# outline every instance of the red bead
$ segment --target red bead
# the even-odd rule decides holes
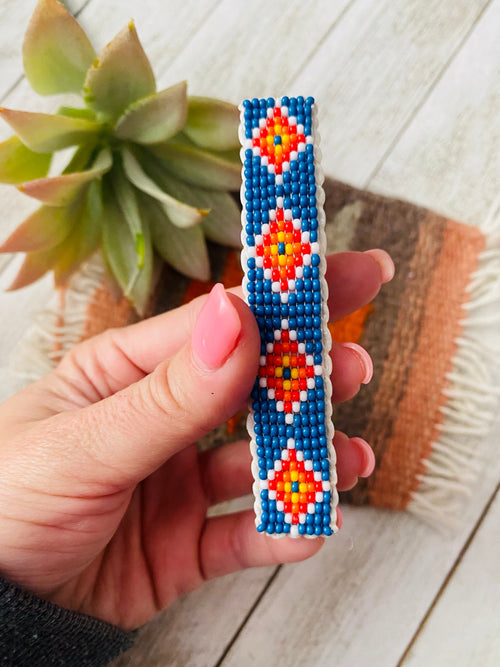
[[[276,400],[283,400],[284,396],[284,393],[282,389],[276,389],[275,392],[275,396]]]
[[[267,368],[265,367],[260,367],[259,370],[259,376],[261,377],[265,377],[267,374]]]
[[[269,377],[273,377],[275,374],[275,368],[272,366],[267,366],[267,374]]]
[[[269,234],[267,234],[263,236],[263,245],[267,245],[265,246],[271,245],[271,235]]]
[[[313,492],[314,493],[309,493],[307,494],[307,498],[309,503],[315,503],[315,493]]]
[[[280,482],[283,481],[283,472],[281,471],[276,471],[275,474],[275,480]]]
[[[299,367],[305,367],[306,365],[306,359],[305,355],[299,355],[298,358],[298,363]]]
[[[302,390],[306,390],[307,388],[307,380],[304,378],[303,378],[299,380],[299,388]]]
[[[300,243],[301,241],[301,231],[299,230],[294,230],[293,235],[293,241],[296,242]]]
[[[320,481],[316,482],[314,483],[316,484],[314,484],[316,492],[321,492],[323,489],[322,482]]]
[[[285,460],[283,460],[282,463],[282,470],[284,471],[288,471],[289,469],[289,462]]]
[[[312,366],[308,366],[306,369],[306,373],[307,377],[311,378],[314,377],[315,373],[314,372],[314,367]]]
[[[298,344],[296,341],[292,341],[291,343],[290,341],[290,351],[296,353],[298,350]]]
[[[280,356],[277,355],[273,357],[273,362],[275,366],[281,366],[282,362],[282,360]]]
[[[306,482],[313,482],[314,480],[314,476],[313,471],[307,471],[306,474]]]
[[[278,281],[280,278],[280,270],[275,268],[272,272],[272,280],[274,281]]]
[[[271,389],[275,388],[275,378],[273,377],[269,377],[267,381],[267,387]],[[267,369],[262,369],[265,370]]]
[[[276,495],[276,499],[282,501],[284,498],[284,491],[277,491]]]
[[[291,414],[293,407],[291,402],[285,402],[284,405],[284,411]]]
[[[284,512],[286,513],[290,513],[292,509],[292,503],[290,502],[285,502],[284,505]]]
[[[304,244],[301,245],[302,254],[310,254],[311,250],[310,244],[306,243]]]
[[[295,402],[299,401],[300,400],[300,396],[299,392],[295,391],[293,392],[291,392],[291,400]]]
[[[305,468],[304,461],[298,461],[297,464],[297,468],[300,473],[301,471],[301,473],[305,471]]]
[[[291,449],[290,451],[289,449],[289,458],[290,462],[295,462],[296,460],[296,453],[295,449]]]
[[[264,247],[263,245],[260,245],[256,246],[256,255],[259,256],[263,256],[264,254]]]
[[[289,342],[289,332],[285,330],[281,332],[281,337],[282,341],[287,342]]]
[[[292,514],[292,523],[294,524],[298,524],[299,522],[299,518],[298,514]]]
[[[277,209],[276,212],[276,219],[279,221],[283,221],[284,219],[284,213],[283,209]]]
[[[304,134],[299,134],[298,136],[297,134],[297,139],[298,143],[305,143],[306,139]]]
[[[307,503],[300,503],[299,505],[299,509],[300,513],[307,513]]]
[[[281,121],[281,108],[279,107],[274,107],[274,115],[275,117],[279,117]]]
[[[274,119],[272,118],[267,118],[266,122],[266,126],[270,128],[270,127],[274,127]]]
[[[290,144],[290,151],[297,151],[298,148],[297,141],[291,141]]]
[[[285,280],[281,280],[280,284],[280,288],[282,292],[284,292],[288,290],[288,280],[284,279]]]
[[[263,261],[263,264],[264,268],[271,268],[272,266],[272,261],[270,257],[265,257]]]
[[[282,344],[280,343],[275,343],[273,349],[275,354],[281,354],[282,352]]]
[[[260,139],[258,138],[254,138],[252,141],[252,145],[255,147],[260,147]]]
[[[293,222],[291,221],[286,221],[285,224],[284,229],[285,233],[289,233],[293,231]]]
[[[301,266],[303,263],[302,255],[298,254],[300,255],[294,255],[294,262],[296,266]]]
[[[286,271],[287,278],[290,279],[294,279],[295,277],[295,271],[294,267],[288,267]]]
[[[268,480],[268,486],[269,490],[275,491],[276,489],[276,480]]]

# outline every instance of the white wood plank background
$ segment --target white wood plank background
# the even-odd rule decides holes
[[[500,187],[500,0],[320,0],[312,4],[295,0],[211,0],[143,0],[140,4],[131,0],[74,0],[71,4],[98,49],[133,16],[162,87],[187,77],[191,92],[222,97],[235,102],[248,95],[313,94],[319,102],[324,166],[328,175],[415,201],[473,223],[482,220]],[[482,449],[493,461],[466,507],[460,528],[450,536],[439,535],[406,515],[366,509],[345,508],[345,528],[310,562],[281,568],[272,580],[274,569],[267,568],[224,578],[177,602],[146,628],[137,647],[117,661],[116,665],[211,666],[283,665],[361,667],[500,665],[499,624],[500,586],[498,500],[489,506],[498,484],[500,469],[496,452],[500,444],[497,427]],[[17,3],[0,0],[0,98],[5,106],[54,109],[60,100],[39,100],[21,80],[20,37],[34,2]],[[0,368],[5,365],[15,343],[51,290],[48,281],[15,295],[0,294]],[[0,188],[2,236],[30,209],[25,199]]]

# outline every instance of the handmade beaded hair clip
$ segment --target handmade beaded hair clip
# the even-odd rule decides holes
[[[328,320],[325,248],[326,249],[323,182],[319,152],[314,98],[290,97],[244,100],[241,106],[240,140],[242,144],[242,241],[243,291],[257,322],[261,338],[261,352],[259,372],[252,393],[252,402],[248,422],[251,445],[257,531],[276,536],[328,536],[337,531],[336,509],[338,501],[331,415],[330,350],[331,340],[327,325]]]

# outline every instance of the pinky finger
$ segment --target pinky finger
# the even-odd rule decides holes
[[[277,539],[258,533],[255,526],[253,509],[241,512],[235,513],[208,519],[201,537],[200,550],[200,563],[205,580],[228,574],[245,568],[276,565],[282,563],[298,562],[306,559],[317,553],[325,540],[320,538],[314,539],[294,539],[286,537]]]

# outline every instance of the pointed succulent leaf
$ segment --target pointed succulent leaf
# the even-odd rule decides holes
[[[220,190],[239,190],[241,182],[241,166],[215,154],[178,142],[177,137],[169,142],[148,147],[161,161],[162,166],[168,171],[189,183],[209,189]]]
[[[164,190],[176,198],[192,206],[201,207],[210,211],[202,221],[201,226],[207,238],[222,245],[239,248],[241,244],[241,216],[239,207],[233,197],[227,192],[209,190],[190,185],[165,171],[154,161],[148,161],[149,173],[160,186]]]
[[[123,165],[127,177],[135,187],[159,201],[165,206],[166,212],[172,223],[183,228],[195,225],[201,221],[204,216],[208,213],[208,210],[200,209],[188,205],[183,202],[176,199],[164,191],[147,175],[134,155],[129,150],[123,149]]]
[[[78,211],[73,228],[68,236],[60,247],[60,251],[53,268],[56,287],[61,287],[67,284],[68,280],[81,264],[86,259],[97,250],[101,240],[102,232],[102,215],[103,211],[102,194],[102,182],[98,180],[93,180],[89,187],[85,201]]]
[[[239,147],[238,129],[239,125],[239,110],[235,105],[216,99],[204,97],[190,96],[188,100],[188,108],[187,119],[184,131],[191,140],[203,148],[215,150],[224,150]]]
[[[120,208],[133,236],[136,240],[137,266],[140,270],[144,262],[144,244],[143,227],[137,199],[132,184],[127,179],[120,163],[117,163],[111,173],[111,180],[114,194]]]
[[[183,81],[169,88],[142,99],[130,106],[122,117],[118,120],[115,130],[115,135],[122,139],[127,139],[142,144],[152,144],[162,142],[167,140],[179,132],[183,127],[186,119],[187,109],[186,82]]]
[[[87,120],[65,117],[67,116],[12,110],[0,106],[0,115],[12,128],[17,134],[21,141],[32,151],[43,153],[50,153],[80,143],[96,136],[101,128],[99,124]]]
[[[48,172],[50,165],[52,155],[44,153],[36,153],[27,148],[18,137],[13,136],[0,144],[0,182],[4,183],[17,185],[23,182],[44,177]]]
[[[38,280],[51,270],[57,260],[59,249],[56,245],[56,247],[45,250],[31,252],[27,253],[21,266],[15,278],[6,291],[12,291],[20,289],[33,283]]]
[[[29,252],[49,249],[57,245],[69,234],[74,223],[71,210],[67,207],[54,207],[43,205],[22,222],[0,246],[0,252]]]
[[[41,95],[47,95],[70,92],[81,92],[86,72],[95,58],[95,51],[80,25],[58,0],[39,0],[26,31],[23,44],[23,63],[26,76],[33,89]]]
[[[91,167],[94,161],[96,150],[96,144],[93,140],[92,142],[83,144],[76,149],[62,173],[65,174],[84,171]]]
[[[142,268],[137,268],[136,240],[130,232],[128,227],[123,225],[122,213],[111,192],[107,192],[104,201],[103,230],[103,247],[105,259],[111,271],[124,293],[132,302],[139,313],[143,315],[147,306],[151,289],[153,269],[153,255],[151,239],[148,223],[143,223],[144,241],[144,262]]]
[[[71,203],[77,196],[83,192],[90,182],[94,179],[99,178],[111,168],[112,162],[111,152],[107,149],[103,149],[97,158],[92,168],[82,172],[77,172],[65,174],[59,176],[42,178],[24,183],[17,187],[20,191],[45,203],[51,206],[65,206]]]
[[[85,99],[88,105],[98,113],[108,118],[117,119],[132,104],[138,100],[153,94],[156,90],[155,78],[149,61],[138,38],[133,22],[130,22],[101,52],[88,71],[84,84]]]
[[[199,226],[182,229],[173,224],[169,219],[164,208],[154,199],[142,196],[141,205],[149,224],[154,247],[163,259],[175,269],[184,275],[197,280],[208,281],[210,277],[210,267],[208,253],[202,230]]]

